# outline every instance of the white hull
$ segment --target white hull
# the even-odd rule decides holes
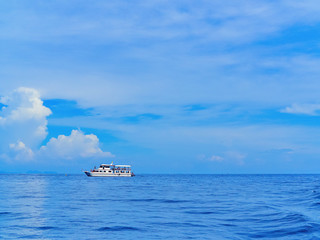
[[[93,172],[85,171],[84,173],[89,177],[130,177],[134,176],[133,174],[129,173],[115,173],[99,172]]]

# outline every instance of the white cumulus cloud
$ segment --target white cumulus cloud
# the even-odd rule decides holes
[[[45,155],[47,157],[52,157],[64,159],[72,159],[94,157],[94,158],[105,157],[111,157],[115,156],[108,152],[104,152],[100,149],[99,144],[99,140],[97,136],[93,134],[86,135],[82,132],[78,130],[72,130],[70,136],[60,135],[56,138],[51,138],[47,145],[41,147],[40,152],[41,155]]]
[[[12,150],[11,155],[15,157],[13,158],[16,160],[33,160],[34,154],[32,150],[26,146],[23,142],[19,141],[16,142],[18,143],[15,143],[9,144],[10,149]]]
[[[112,153],[102,151],[99,146],[100,145],[98,137],[93,134],[86,135],[78,130],[73,130],[70,136],[60,135],[56,138],[51,138],[47,144],[41,147],[42,143],[48,134],[47,127],[48,122],[47,117],[52,114],[51,110],[44,105],[37,90],[30,88],[21,87],[15,90],[9,95],[0,98],[0,104],[2,104],[0,111],[0,158],[8,162],[17,161],[40,161],[46,159],[45,157],[52,159],[67,159],[113,157]]]
[[[1,113],[2,117],[0,119],[2,124],[6,123],[9,121],[23,121],[31,119],[38,120],[42,120],[51,114],[51,110],[43,105],[43,101],[40,99],[40,95],[38,91],[30,88],[21,87],[16,90],[12,92],[10,96],[2,97],[0,100],[1,104],[8,105],[3,107]]]
[[[14,154],[15,151],[18,156],[29,159],[31,156],[32,149],[37,149],[47,135],[47,117],[51,114],[51,110],[43,105],[43,101],[41,100],[39,92],[37,90],[29,88],[22,87],[17,89],[7,96],[1,98],[0,102],[3,106],[0,112],[0,150],[2,155],[4,156],[16,158]]]

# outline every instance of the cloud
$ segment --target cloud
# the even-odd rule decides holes
[[[213,155],[207,160],[214,162],[221,162],[225,159],[224,158],[220,156]]]
[[[307,40],[312,37],[308,35],[301,39],[294,36],[304,36],[303,28],[312,33],[316,30],[320,19],[316,1],[304,1],[300,3],[293,3],[289,1],[275,1],[231,0],[227,4],[217,1],[200,1],[196,4],[192,1],[138,1],[133,4],[129,1],[110,3],[98,1],[77,3],[75,10],[72,3],[47,2],[42,4],[25,2],[18,6],[12,3],[4,4],[0,18],[5,24],[1,25],[0,38],[5,40],[6,48],[2,59],[7,66],[1,70],[1,74],[8,77],[9,81],[2,83],[1,91],[21,84],[22,72],[25,81],[30,85],[42,88],[46,98],[67,98],[89,106],[104,106],[112,104],[177,103],[185,104],[200,103],[211,103],[225,101],[241,101],[258,103],[275,102],[287,105],[298,97],[316,98],[318,94],[317,74],[312,69],[318,70],[319,61],[316,52],[318,48]],[[303,88],[311,86],[302,93],[300,79],[304,79]],[[26,55],[31,65],[24,65]],[[34,47],[39,43],[44,44],[43,48]],[[297,59],[300,55],[305,55],[306,59]],[[58,50],[53,43],[60,43]],[[178,79],[185,79],[183,86]],[[70,43],[75,43],[74,48],[70,48]],[[305,48],[315,51],[300,51]],[[43,56],[51,57],[44,61]],[[191,94],[196,91],[202,94]]]
[[[40,95],[38,91],[34,89],[24,87],[20,87],[14,91],[11,95],[6,97],[2,97],[0,101],[3,105],[8,105],[3,107],[1,113],[2,117],[0,119],[2,124],[13,121],[20,122],[31,119],[40,120],[44,119],[51,114],[51,110],[43,105],[43,101],[40,99]],[[46,125],[46,121],[41,125]]]
[[[283,113],[296,114],[313,115],[319,115],[320,108],[320,104],[292,104],[289,108],[289,106],[279,111]]]
[[[47,118],[51,113],[50,109],[44,106],[40,96],[39,92],[34,89],[22,87],[17,89],[7,96],[1,98],[0,102],[4,105],[0,112],[0,135],[2,136],[0,139],[0,151],[3,153],[8,153],[17,150],[22,157],[22,152],[26,152],[26,156],[31,156],[31,149],[36,149],[47,136]]]
[[[24,161],[33,160],[34,154],[32,150],[26,146],[23,142],[19,141],[16,142],[18,143],[15,143],[9,144],[10,149],[12,150],[11,155],[12,156],[13,156],[15,160],[22,160]]]
[[[311,23],[320,19],[317,13],[318,5],[312,1],[297,4],[286,1],[279,1],[275,3],[270,1],[232,0],[227,4],[216,1],[209,1],[203,0],[196,3],[192,1],[151,1],[147,3],[143,1],[125,1],[109,3],[98,1],[93,1],[89,4],[85,2],[71,1],[75,4],[59,2],[58,7],[56,2],[37,4],[22,3],[18,6],[10,3],[1,7],[7,11],[1,15],[1,20],[7,23],[1,27],[1,37],[10,39],[15,38],[23,38],[36,41],[54,41],[63,38],[69,41],[77,37],[81,37],[95,41],[112,42],[126,42],[136,40],[168,40],[192,37],[198,40],[223,41],[241,42],[259,38],[268,34],[276,32],[294,23]]]
[[[1,98],[0,102],[3,106],[0,112],[0,157],[8,162],[17,161],[40,161],[44,159],[43,157],[49,157],[53,159],[61,158],[66,159],[109,157],[114,156],[109,152],[103,152],[99,147],[99,140],[97,136],[93,134],[86,135],[78,130],[73,130],[70,136],[60,135],[56,138],[51,138],[45,146],[40,147],[42,143],[48,134],[47,127],[48,122],[47,117],[52,113],[50,109],[44,106],[38,91],[32,88],[20,87],[8,95]]]
[[[209,162],[213,162],[220,163],[224,162],[230,164],[244,165],[244,160],[246,156],[246,155],[239,152],[233,151],[228,151],[221,154],[224,156],[214,155],[208,156],[204,154],[199,155],[197,158],[202,161]]]
[[[245,161],[244,161],[246,157],[246,155],[242,153],[235,151],[230,151],[226,152],[226,158],[230,159],[232,161],[236,162],[236,164],[240,165],[244,165],[245,163]]]
[[[103,152],[99,147],[99,140],[97,136],[93,134],[86,135],[82,132],[78,130],[73,130],[69,136],[60,135],[56,138],[51,138],[49,142],[44,146],[42,146],[39,152],[40,156],[44,156],[52,158],[67,159],[71,160],[72,159],[94,157],[92,158],[114,157],[110,152]]]

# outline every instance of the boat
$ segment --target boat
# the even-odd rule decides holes
[[[84,171],[85,174],[89,177],[131,177],[135,176],[131,169],[131,166],[129,165],[114,165],[113,162],[110,164],[101,164],[99,167],[99,168],[94,167],[94,169],[89,171]]]

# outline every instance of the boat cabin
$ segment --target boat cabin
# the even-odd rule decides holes
[[[98,169],[96,167],[90,172],[99,172],[103,173],[118,174],[131,174],[131,166],[129,165],[123,165],[105,164],[101,164]]]

